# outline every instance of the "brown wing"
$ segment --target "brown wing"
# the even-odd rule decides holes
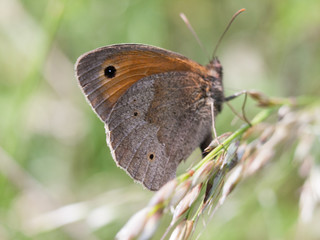
[[[203,66],[196,63],[178,54],[162,49],[150,46],[138,44],[120,44],[100,48],[87,53],[81,56],[76,63],[76,74],[80,84],[86,96],[93,108],[104,123],[108,118],[111,110],[119,98],[136,82],[143,78],[154,74],[173,71],[186,71],[201,74],[206,73],[207,69]],[[105,73],[108,67],[114,70],[111,74]]]
[[[157,190],[164,184],[171,179],[175,177],[176,169],[181,160],[186,159],[203,141],[211,132],[211,119],[210,108],[206,101],[206,92],[203,88],[207,85],[203,80],[200,75],[190,72],[168,72],[156,74],[143,78],[131,86],[118,100],[111,111],[110,116],[106,122],[106,127],[107,141],[112,153],[114,159],[120,167],[127,171],[131,177],[151,190]]]

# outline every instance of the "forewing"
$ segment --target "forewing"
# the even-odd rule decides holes
[[[105,122],[108,118],[111,110],[121,96],[135,83],[141,79],[159,73],[175,71],[184,71],[200,73],[206,73],[206,68],[176,53],[162,49],[156,47],[138,44],[122,44],[118,45],[113,45],[97,49],[83,55],[79,58],[76,64],[76,74],[83,91],[91,105],[101,119]],[[115,76],[111,77],[105,76],[105,70],[108,66],[112,66],[116,69]]]

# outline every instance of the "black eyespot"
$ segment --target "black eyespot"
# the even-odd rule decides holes
[[[104,75],[108,78],[112,78],[115,77],[116,73],[116,68],[114,66],[110,65],[111,66],[106,67],[104,71]]]
[[[155,156],[153,153],[150,153],[148,156],[148,157],[150,161],[154,160]]]
[[[138,111],[135,111],[133,114],[134,116],[138,116],[139,115]]]

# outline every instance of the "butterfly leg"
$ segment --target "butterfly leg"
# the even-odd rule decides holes
[[[214,99],[212,99],[210,103],[211,108],[212,122],[212,130],[214,134],[214,138],[212,137],[212,133],[209,134],[201,144],[200,147],[202,151],[202,156],[205,157],[208,153],[219,145],[221,145],[220,140],[224,140],[231,134],[229,133],[225,133],[219,136],[217,134],[215,126],[214,104]],[[224,148],[224,146],[222,143],[222,147]]]
[[[212,135],[211,131],[210,133],[201,144],[200,147],[202,151],[202,156],[204,157],[214,148],[219,145],[220,145],[219,137],[218,137],[215,125],[215,121],[214,106],[214,99],[211,99],[210,104],[211,109],[212,125],[212,130],[214,135],[214,139],[212,136]]]
[[[219,138],[218,137],[215,125],[215,121],[214,106],[214,99],[211,99],[210,105],[211,109],[212,125],[212,130],[214,134],[215,139]]]
[[[224,101],[235,115],[239,117],[241,119],[246,122],[251,126],[251,124],[249,120],[247,119],[245,111],[245,107],[247,99],[248,91],[244,90],[240,92],[238,92],[225,98]],[[237,97],[242,96],[240,95],[244,95],[244,100],[242,106],[242,116],[237,113],[236,111],[229,102],[231,100],[235,99]]]

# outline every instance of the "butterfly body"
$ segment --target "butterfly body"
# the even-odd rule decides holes
[[[218,60],[214,59],[207,66],[203,66],[179,54],[152,46],[137,44],[122,44],[108,46],[94,50],[80,57],[76,65],[76,73],[81,87],[89,102],[99,117],[105,124],[107,141],[116,164],[126,170],[131,177],[151,190],[156,190],[175,176],[176,169],[179,163],[184,160],[199,146],[205,146],[212,137],[211,131],[212,127],[212,117],[211,104],[214,103],[214,116],[221,111],[223,100],[222,68]]]

